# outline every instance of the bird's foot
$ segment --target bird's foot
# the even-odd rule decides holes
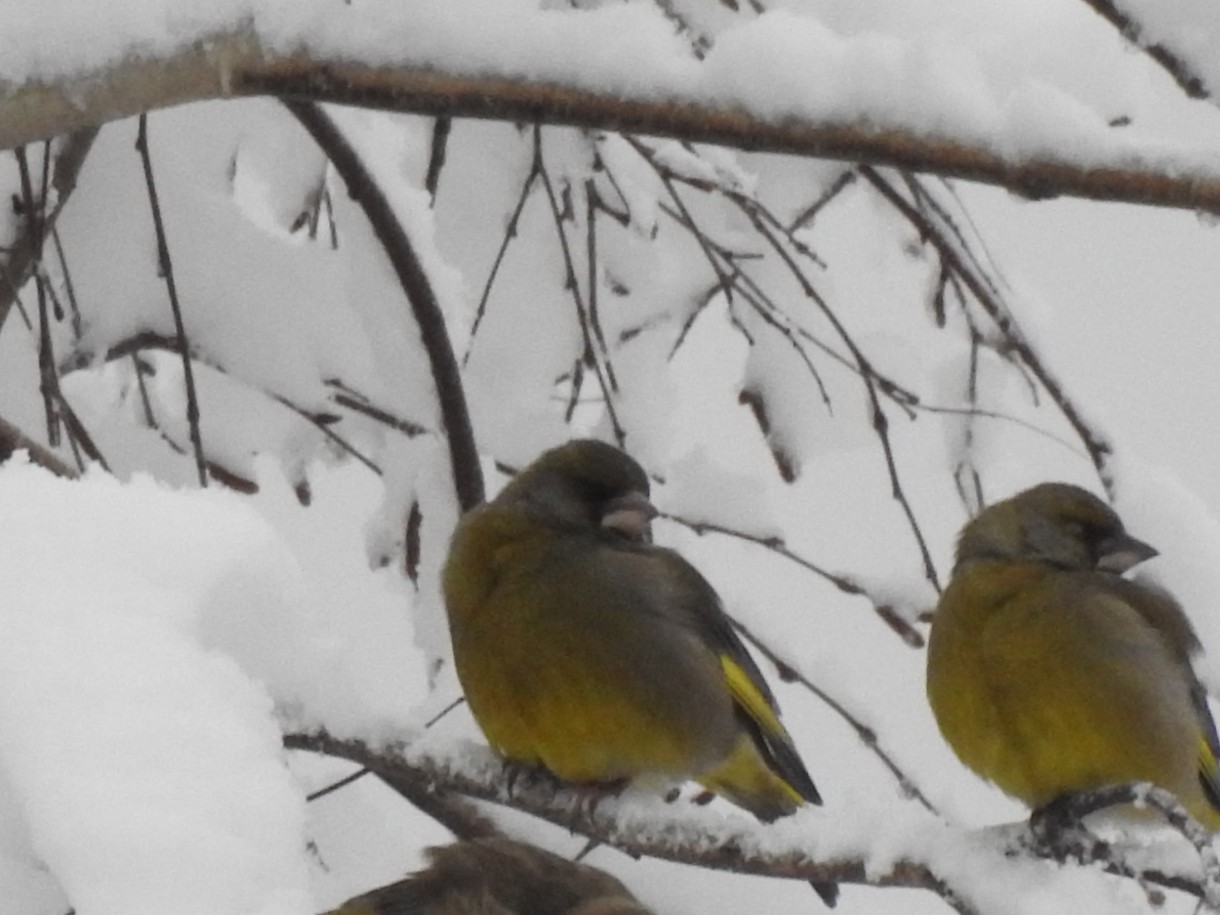
[[[504,760],[504,777],[507,794],[511,800],[518,791],[548,790],[555,794],[567,785],[542,765],[516,760]]]
[[[572,812],[592,826],[597,807],[606,798],[618,797],[628,785],[629,779],[624,778],[606,782],[565,783],[565,787],[572,793],[574,800]]]
[[[1074,860],[1084,864],[1096,862],[1110,863],[1113,857],[1109,844],[1097,837],[1084,823],[1082,817],[1099,809],[1091,801],[1082,805],[1082,794],[1064,794],[1032,812],[1029,823],[1030,838],[1029,847],[1037,855],[1058,860]]]

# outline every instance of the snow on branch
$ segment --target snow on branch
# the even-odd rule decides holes
[[[514,808],[634,856],[647,856],[712,869],[763,876],[864,885],[924,889],[937,894],[958,913],[1008,910],[1033,881],[1068,893],[1081,911],[1102,910],[1109,903],[1099,881],[1123,877],[1135,880],[1152,897],[1166,887],[1204,900],[1211,897],[1214,864],[1205,863],[1204,877],[1137,865],[1101,842],[1074,868],[1055,865],[1077,854],[1043,842],[1023,824],[980,831],[952,826],[915,803],[852,809],[850,816],[811,807],[770,825],[690,804],[670,803],[633,794],[590,800],[587,794],[559,789],[551,779],[524,771],[508,778],[501,760],[489,748],[467,742],[416,737],[379,747],[316,732],[286,734],[285,747],[347,759],[396,784],[400,793],[414,801],[452,793]],[[1081,797],[1082,810],[1143,798],[1174,819],[1185,815],[1171,799],[1145,786],[1121,786]]]
[[[0,68],[0,149],[12,147],[152,109],[193,101],[235,96],[270,95],[424,114],[533,122],[642,133],[753,149],[882,164],[994,184],[1033,198],[1067,195],[1220,212],[1220,160],[1213,152],[1170,145],[1111,127],[1095,112],[1064,93],[1031,83],[1002,96],[991,88],[976,58],[935,59],[945,48],[930,49],[880,36],[839,37],[811,18],[776,11],[745,21],[722,34],[715,46],[700,57],[648,3],[575,11],[477,1],[318,7],[307,3],[257,9],[245,22],[226,21],[224,9],[185,16],[178,0],[164,0],[80,55],[63,53],[73,29],[71,2],[44,17],[10,21],[0,12],[0,32],[15,49]],[[757,78],[760,65],[775,78]]]

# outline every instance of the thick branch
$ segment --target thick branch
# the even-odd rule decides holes
[[[458,504],[464,512],[484,501],[484,484],[457,361],[450,342],[442,311],[430,281],[411,242],[385,196],[354,150],[328,116],[318,106],[299,102],[286,102],[287,106],[321,147],[347,185],[349,194],[360,204],[402,286],[418,328],[430,363],[451,457],[451,465]]]
[[[634,132],[760,150],[888,165],[998,185],[1025,196],[1040,198],[1061,195],[1220,212],[1220,170],[1185,153],[1176,156],[1162,147],[1099,151],[1088,167],[1049,151],[1021,161],[999,154],[1004,136],[991,145],[971,145],[948,135],[917,134],[865,112],[856,117],[763,119],[739,108],[698,103],[678,95],[630,97],[559,83],[533,83],[508,75],[436,70],[406,62],[396,67],[372,67],[322,52],[277,53],[263,46],[254,30],[213,35],[168,58],[131,56],[103,70],[85,73],[59,83],[32,82],[10,87],[0,100],[0,148],[10,148],[64,132],[179,103],[231,96],[272,95],[430,115],[532,122]]]
[[[358,741],[341,741],[322,733],[286,735],[284,746],[344,758],[365,766],[378,775],[392,777],[400,785],[414,784],[412,794],[452,791],[478,799],[512,807],[634,855],[643,855],[720,870],[784,878],[927,889],[943,897],[961,913],[974,913],[925,862],[897,859],[886,870],[866,870],[862,861],[849,858],[818,859],[803,848],[802,840],[794,837],[781,852],[771,835],[766,853],[758,850],[757,836],[771,828],[742,819],[730,825],[719,814],[693,806],[644,811],[635,816],[613,797],[590,804],[569,792],[557,792],[550,781],[516,778],[510,790],[500,761],[488,750],[467,744],[448,754],[411,745],[377,751]],[[1003,850],[995,849],[994,861],[1003,862]]]
[[[1036,835],[1026,830],[964,831],[927,816],[918,824],[894,824],[894,811],[888,813],[883,866],[876,860],[866,869],[862,852],[817,854],[816,845],[837,846],[835,823],[822,813],[766,826],[690,805],[648,805],[640,798],[627,805],[609,797],[590,805],[587,793],[557,790],[555,782],[522,774],[506,779],[503,763],[487,748],[471,744],[430,743],[424,738],[375,749],[359,741],[338,740],[324,733],[285,735],[285,746],[350,760],[395,783],[397,789],[417,803],[431,794],[455,793],[511,807],[636,856],[643,855],[707,868],[773,877],[924,889],[934,892],[959,913],[1007,909],[1012,881],[999,878],[1004,869],[1037,868],[1019,879],[1029,887],[1051,880],[1065,861],[1055,849],[1034,849]],[[1204,877],[1137,868],[1107,852],[1091,864],[1110,874],[1176,890],[1205,900],[1213,897],[1216,864],[1205,833],[1166,792],[1146,786],[1120,786],[1080,796],[1072,809],[1086,811],[1129,802],[1137,796],[1159,810],[1200,849],[1204,859]],[[849,848],[859,849],[861,823],[851,823]],[[905,834],[910,836],[908,849],[898,845]],[[972,898],[967,901],[960,892],[967,884]],[[997,880],[979,880],[980,873],[992,874]]]

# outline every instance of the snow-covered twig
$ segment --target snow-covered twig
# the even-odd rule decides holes
[[[1220,212],[1220,177],[1186,154],[1176,163],[1160,149],[1123,148],[1087,162],[1050,150],[1014,156],[999,136],[990,141],[930,134],[879,122],[874,112],[820,117],[764,117],[740,106],[673,97],[652,87],[635,95],[546,79],[530,84],[515,74],[442,69],[409,61],[393,67],[361,64],[352,49],[317,47],[308,55],[286,34],[274,45],[252,28],[235,25],[231,29],[182,36],[180,47],[160,52],[121,53],[97,69],[10,85],[0,104],[0,148],[7,148],[174,104],[233,96],[272,96],[330,102],[420,114],[532,122],[626,131],[767,151],[887,165],[999,185],[1019,194],[1039,199],[1060,195]],[[315,23],[317,36],[327,31]]]
[[[1012,830],[973,831],[954,827],[912,804],[904,807],[920,820],[917,830],[903,830],[892,807],[876,814],[886,822],[881,865],[853,838],[847,842],[855,851],[818,853],[816,847],[844,847],[835,840],[842,830],[856,837],[874,825],[827,819],[828,814],[815,808],[768,826],[694,805],[669,804],[634,795],[628,798],[608,797],[590,805],[586,794],[560,789],[550,778],[506,778],[504,763],[487,747],[467,742],[416,737],[375,748],[358,740],[339,740],[323,732],[286,734],[284,746],[350,760],[396,782],[404,795],[427,805],[428,798],[455,793],[513,808],[625,852],[719,870],[765,876],[886,887],[921,888],[935,893],[960,914],[1011,907],[1013,891],[1068,875],[1065,867],[1047,869],[1044,857],[1060,862],[1059,852],[997,838]],[[1099,859],[1094,862],[1106,874],[1173,889],[1203,900],[1211,899],[1211,865],[1205,861],[1205,878],[1156,870],[1137,870],[1124,861]],[[1161,810],[1180,810],[1176,802],[1145,786],[1137,796],[1126,785],[1121,787],[1101,794],[1101,806],[1142,799]]]

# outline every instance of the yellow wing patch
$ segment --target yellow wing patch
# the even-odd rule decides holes
[[[765,732],[786,738],[786,732],[766,697],[759,689],[745,670],[728,655],[720,655],[720,660],[727,685],[734,700]]]
[[[1205,795],[1213,808],[1220,810],[1220,765],[1206,734],[1200,734],[1198,741],[1198,763],[1199,779]]]

